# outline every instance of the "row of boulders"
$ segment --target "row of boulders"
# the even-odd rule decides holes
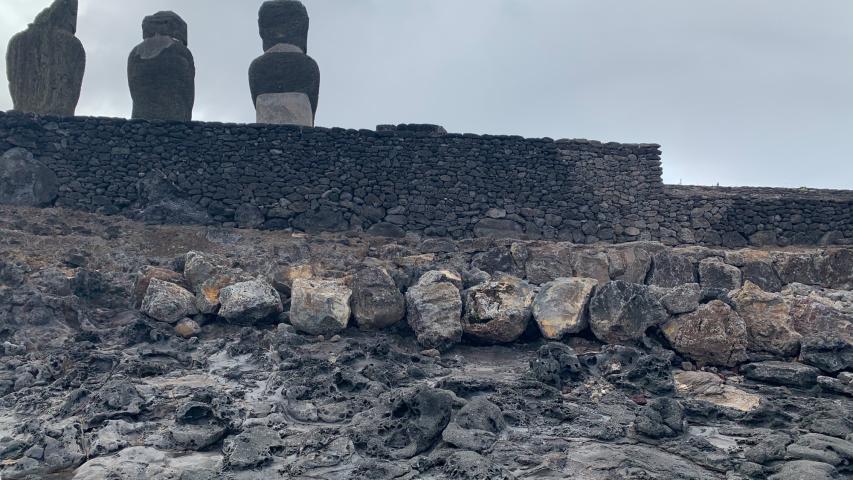
[[[311,265],[288,267],[285,274],[268,278],[251,276],[210,255],[190,251],[183,260],[183,274],[153,266],[144,271],[137,285],[135,300],[144,313],[157,320],[177,325],[178,333],[188,337],[197,335],[206,316],[215,315],[231,322],[255,324],[266,320],[290,322],[297,330],[312,335],[333,336],[347,328],[351,319],[363,331],[389,328],[404,319],[424,348],[444,350],[462,341],[490,344],[515,342],[535,327],[545,339],[556,340],[588,331],[604,344],[641,345],[657,335],[684,356],[700,364],[732,367],[747,361],[798,358],[831,374],[853,367],[853,312],[803,286],[770,293],[749,280],[735,288],[710,288],[691,281],[666,287],[617,280],[603,282],[590,278],[558,278],[538,286],[509,274],[486,275],[473,281],[451,270],[428,270],[403,292],[388,270],[377,264],[364,265],[352,275],[323,273]]]

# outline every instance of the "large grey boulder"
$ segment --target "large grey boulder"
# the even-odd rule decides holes
[[[662,332],[675,350],[701,364],[732,367],[746,360],[747,344],[747,335],[745,322],[728,305],[718,300],[701,306],[694,312],[671,319],[662,328]]]
[[[730,295],[739,316],[743,319],[747,328],[749,347],[751,351],[767,353],[778,356],[792,356],[798,353],[802,336],[792,327],[790,309],[787,303],[780,294],[765,292],[749,280],[743,287]]]
[[[535,297],[532,307],[533,316],[542,334],[546,339],[557,340],[568,334],[575,334],[581,332],[588,326],[587,307],[594,290],[598,284],[596,280],[585,278],[561,278],[543,285],[540,291]]]
[[[690,257],[670,250],[663,250],[654,254],[651,269],[648,275],[648,284],[668,288],[672,288],[687,283],[697,283],[697,280],[694,265]]]
[[[198,313],[195,303],[195,298],[193,294],[184,288],[172,283],[160,280],[156,278],[151,278],[141,306],[141,311],[150,317],[163,322],[174,324],[186,317]]]
[[[387,271],[379,267],[370,266],[361,269],[353,276],[353,286],[352,307],[354,318],[359,328],[368,330],[381,329],[395,324],[405,316],[406,310],[405,298],[396,285],[394,281]]]
[[[333,335],[342,331],[347,327],[351,313],[350,301],[352,294],[351,289],[338,279],[323,280],[319,279],[304,279],[300,278],[293,281],[291,293],[291,303],[290,318],[292,325],[298,330],[313,335]]]
[[[599,339],[607,343],[632,345],[640,342],[648,328],[662,324],[669,317],[665,309],[650,291],[649,287],[621,281],[612,281],[600,287],[592,298],[589,305],[590,319],[590,326],[594,335]]]
[[[250,65],[249,78],[252,97],[258,116],[257,123],[271,123],[313,126],[318,102],[320,79],[320,72],[317,63],[307,55],[307,37],[309,22],[307,11],[300,1],[292,0],[269,0],[260,7],[258,23],[265,53]],[[310,118],[307,118],[305,99],[311,111]]]
[[[255,321],[262,320],[283,311],[283,307],[278,292],[265,281],[259,279],[251,281],[237,283],[222,288],[219,292],[219,301],[221,305],[217,315],[229,320],[237,320],[251,323]]]
[[[703,288],[719,289],[728,291],[740,288],[742,284],[742,276],[741,272],[737,267],[727,264],[718,258],[706,258],[699,262],[699,279],[700,283]]]
[[[0,203],[18,206],[25,206],[42,207],[51,205],[58,195],[58,179],[53,171],[33,158],[30,152],[21,148],[14,148],[4,153],[0,160]]]
[[[465,297],[465,312],[462,318],[464,334],[475,341],[489,343],[509,343],[519,339],[526,329],[532,316],[532,304],[535,294],[529,283],[509,275],[500,275],[494,281],[475,286],[467,291]]]
[[[52,5],[40,13],[32,24],[24,31],[11,38],[7,52],[7,75],[15,110],[40,114],[66,116],[73,116],[79,99],[85,67],[85,51],[80,41],[75,37],[77,21],[78,0],[55,0]]]
[[[450,281],[459,279],[458,275],[434,271],[425,274],[415,285],[408,289],[406,293],[407,313],[407,322],[416,334],[418,343],[427,348],[447,349],[460,342],[463,334],[463,330],[461,318],[462,310],[462,300],[458,285]]]
[[[193,56],[187,47],[187,25],[179,15],[169,11],[163,11],[147,17],[143,21],[143,42],[134,48],[128,59],[128,81],[133,102],[133,119],[184,121],[191,121],[195,94],[194,82],[195,76],[195,68]]]

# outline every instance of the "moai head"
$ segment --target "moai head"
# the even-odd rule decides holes
[[[71,33],[72,35],[76,33],[78,5],[78,0],[55,0],[51,6],[43,10],[35,19],[32,26],[36,26],[56,29],[65,31]]]
[[[299,0],[270,0],[262,4],[259,13],[259,25],[260,35],[263,40],[263,47],[265,52],[277,44],[292,44],[302,49],[303,53],[307,53],[307,38],[309,26],[309,19],[306,7]]]
[[[142,24],[143,34],[143,39],[147,39],[157,35],[161,35],[173,38],[181,42],[188,47],[188,35],[187,24],[180,16],[173,12],[169,11],[162,11],[149,16],[145,17]]]

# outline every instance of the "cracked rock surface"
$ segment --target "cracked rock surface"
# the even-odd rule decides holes
[[[853,476],[852,270],[844,248],[728,251],[694,246],[684,249],[642,242],[621,247],[510,241],[370,237],[366,235],[311,235],[204,227],[150,226],[124,219],[62,210],[0,206],[0,478],[7,479],[93,480],[98,479],[531,479],[844,479]]]

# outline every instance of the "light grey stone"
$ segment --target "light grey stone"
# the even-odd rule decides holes
[[[257,99],[256,108],[257,123],[270,124],[293,125],[313,127],[314,121],[309,97],[305,94],[300,92],[291,92],[289,93],[271,93],[259,95]]]

